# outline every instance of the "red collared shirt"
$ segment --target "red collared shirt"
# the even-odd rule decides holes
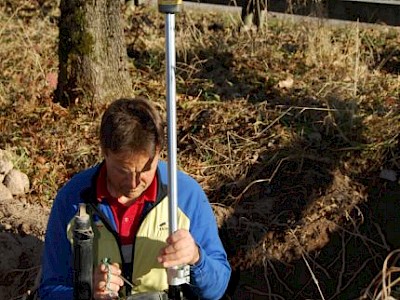
[[[126,206],[118,202],[117,198],[111,196],[107,188],[106,177],[107,179],[107,171],[105,163],[101,168],[97,182],[97,198],[100,202],[106,198],[112,210],[122,246],[132,245],[139,227],[139,223],[145,202],[155,202],[157,194],[157,176],[155,176],[151,184],[139,198],[129,206]]]

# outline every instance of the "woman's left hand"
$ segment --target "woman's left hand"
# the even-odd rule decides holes
[[[200,252],[198,247],[196,243],[188,230],[180,229],[168,237],[166,241],[168,245],[161,250],[159,255],[157,258],[158,262],[161,263],[164,268],[167,268],[176,266],[187,265],[187,264],[192,265],[196,264],[200,258]]]

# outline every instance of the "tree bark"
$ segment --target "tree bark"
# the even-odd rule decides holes
[[[264,24],[267,6],[267,0],[244,0],[242,6],[241,16],[243,23],[245,27],[250,27],[253,23],[257,28],[258,29]]]
[[[65,107],[78,102],[82,104],[106,103],[116,98],[132,96],[132,86],[127,67],[127,56],[121,15],[121,1],[117,0],[61,0],[60,5],[61,14],[59,25],[59,69],[57,89],[55,94],[56,100]]]

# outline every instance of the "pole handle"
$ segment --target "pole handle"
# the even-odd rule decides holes
[[[169,14],[173,14],[177,13],[181,11],[181,9],[183,1],[181,0],[158,0],[158,7],[160,12]]]

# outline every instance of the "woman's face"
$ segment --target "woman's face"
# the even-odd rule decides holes
[[[143,152],[137,153],[133,153],[126,151],[115,153],[110,151],[106,151],[104,156],[107,170],[107,186],[108,190],[113,197],[118,198],[118,201],[123,204],[127,204],[138,198],[149,187],[152,182],[156,172],[159,156],[159,152],[157,151],[154,157],[150,157],[147,153]]]

